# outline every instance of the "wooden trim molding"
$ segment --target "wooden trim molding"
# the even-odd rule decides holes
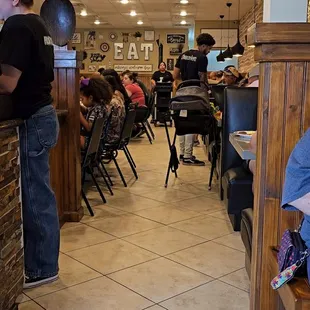
[[[268,267],[268,263],[271,259],[272,252],[270,248],[278,245],[284,230],[288,228],[293,229],[298,226],[301,216],[299,212],[289,212],[281,210],[281,204],[282,190],[285,177],[285,170],[290,153],[296,144],[310,125],[310,35],[310,24],[257,24],[253,29],[253,35],[255,46],[255,60],[259,62],[260,72],[257,128],[258,132],[257,156],[255,182],[256,186],[255,191],[252,255],[251,282],[251,310],[275,310],[284,309],[280,295],[270,287],[270,282],[275,275],[273,269]],[[288,304],[287,299],[284,304]]]

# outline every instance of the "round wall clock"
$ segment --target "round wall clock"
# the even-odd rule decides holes
[[[118,40],[117,39],[118,37],[116,33],[115,32],[111,32],[109,35],[109,39],[112,41]]]
[[[104,42],[104,44],[103,42],[100,46],[101,51],[105,53],[106,52],[108,52],[110,48],[109,44]]]

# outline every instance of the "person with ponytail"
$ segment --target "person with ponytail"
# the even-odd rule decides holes
[[[128,95],[131,99],[132,103],[137,103],[138,107],[146,107],[145,98],[144,92],[138,84],[137,82],[138,74],[134,72],[134,73],[129,72],[129,73],[124,74],[123,81],[124,85]]]

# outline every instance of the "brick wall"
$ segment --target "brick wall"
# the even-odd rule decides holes
[[[254,55],[254,49],[246,46],[246,39],[247,29],[251,26],[253,25],[254,19],[254,7],[250,10],[241,18],[240,23],[240,40],[241,44],[245,47],[245,51],[243,56],[239,58],[239,71],[242,72],[247,72],[255,66]],[[257,3],[255,9],[255,16],[256,22],[262,22],[263,20],[263,1],[261,0],[262,1],[257,1]]]
[[[15,301],[17,296],[21,294],[23,285],[23,252],[21,239],[22,237],[21,218],[20,190],[19,186],[18,137],[16,129],[0,131],[0,310],[7,310],[16,309]]]

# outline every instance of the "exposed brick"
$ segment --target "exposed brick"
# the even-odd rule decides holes
[[[251,9],[241,18],[240,23],[240,41],[245,48],[245,51],[243,56],[239,58],[239,71],[242,72],[248,72],[257,64],[254,60],[254,49],[246,46],[246,41],[247,29],[253,25],[254,23],[254,7]],[[263,20],[263,1],[261,0],[259,1],[258,1],[255,7],[255,21],[258,22],[262,22]]]

